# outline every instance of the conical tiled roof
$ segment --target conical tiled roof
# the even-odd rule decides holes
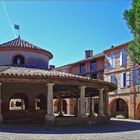
[[[2,44],[0,44],[0,48],[21,48],[34,49],[39,50],[45,52],[47,52],[49,55],[51,59],[53,56],[50,52],[43,49],[39,47],[28,42],[24,40],[19,37],[15,39]]]
[[[2,44],[0,44],[0,47],[16,47],[27,48],[31,48],[42,49],[24,40],[19,37],[15,39]]]

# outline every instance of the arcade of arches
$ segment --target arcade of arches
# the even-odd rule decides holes
[[[53,83],[49,83],[45,85],[41,84],[17,83],[1,83],[0,89],[1,97],[1,113],[0,117],[1,121],[5,122],[6,123],[17,123],[21,122],[34,123],[42,123],[47,120],[53,120],[56,118],[78,117],[83,118],[91,116],[95,116],[95,114],[99,114],[101,116],[105,115],[107,116],[109,115],[108,110],[109,109],[104,107],[108,107],[108,95],[106,91],[105,93],[103,88],[98,91],[94,89],[83,86],[58,85]],[[65,89],[68,94],[64,93]],[[91,93],[91,89],[94,91],[92,92]],[[97,104],[96,102],[98,102],[98,106]]]
[[[110,113],[111,117],[115,117],[120,114],[123,114],[121,115],[125,116],[125,118],[128,118],[128,106],[126,101],[120,98],[115,98],[117,99],[112,100],[110,104]]]

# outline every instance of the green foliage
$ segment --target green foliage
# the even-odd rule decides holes
[[[115,116],[117,117],[115,118],[120,119],[125,119],[125,116],[121,114],[119,114]]]
[[[140,64],[140,0],[133,0],[132,3],[132,8],[129,10],[125,10],[124,15],[124,17],[127,22],[127,24],[132,33],[134,37],[133,41],[129,43],[129,46],[128,46],[130,54],[132,60],[137,63]]]

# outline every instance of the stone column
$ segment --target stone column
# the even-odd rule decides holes
[[[47,114],[45,116],[45,120],[53,120],[54,119],[53,110],[53,89],[54,83],[48,83],[47,86]]]
[[[79,98],[76,99],[75,110],[75,116],[78,116],[79,114]]]
[[[104,89],[100,89],[99,92],[99,115],[101,115],[102,117],[103,113],[103,93]]]
[[[2,83],[0,83],[0,122],[4,121],[3,120],[2,111],[1,112],[2,107],[1,109],[2,103]]]
[[[62,114],[63,108],[62,103],[63,101],[61,97],[60,96],[59,103],[59,111],[60,111],[58,116],[61,117],[63,116],[63,112]]]
[[[80,100],[79,113],[80,118],[81,117],[85,117],[86,116],[85,111],[85,90],[86,86],[81,86],[79,87],[80,89]]]
[[[88,116],[94,116],[94,98],[92,97],[90,97],[90,115]]]
[[[92,114],[94,117],[94,98],[92,96]]]
[[[106,116],[110,116],[109,109],[109,94],[107,90],[105,90],[105,114]]]

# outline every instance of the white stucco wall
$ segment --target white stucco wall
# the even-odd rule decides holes
[[[1,52],[0,53],[0,65],[12,65],[13,63],[13,57],[16,55],[22,55],[25,59],[25,65],[34,66],[36,66],[42,68],[48,68],[48,64],[49,58],[46,56],[41,54],[28,51],[3,51]]]

